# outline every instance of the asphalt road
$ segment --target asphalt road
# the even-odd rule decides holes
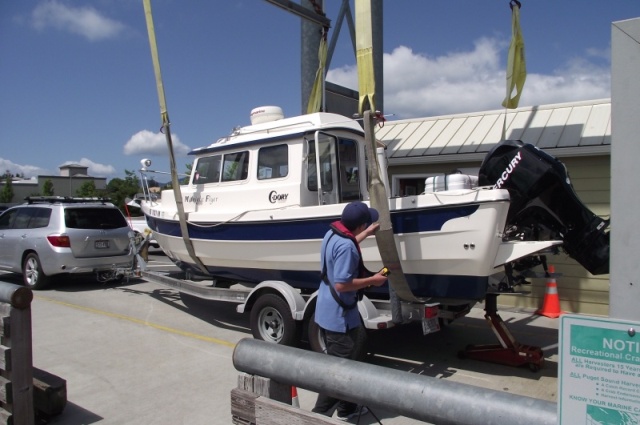
[[[34,365],[67,380],[68,404],[63,414],[51,420],[51,424],[230,424],[230,390],[236,386],[238,373],[232,363],[233,347],[243,338],[251,338],[248,316],[236,313],[235,304],[220,302],[183,303],[177,291],[139,279],[119,284],[102,284],[86,278],[68,278],[47,289],[36,292],[32,307]],[[409,326],[369,334],[368,363],[477,386],[479,393],[485,388],[556,402],[557,396],[557,320],[538,316],[525,311],[499,311],[517,341],[544,348],[545,365],[535,374],[526,367],[516,367],[458,358],[458,352],[468,344],[496,343],[495,336],[483,318],[484,313],[480,304],[470,315],[451,324],[438,333],[423,336],[419,327]],[[421,423],[371,407],[383,424],[416,424]],[[152,269],[164,270],[173,267],[164,255],[151,255],[149,264]],[[298,388],[301,408],[311,410],[317,394]],[[0,274],[0,280],[20,284],[20,276]],[[360,419],[361,424],[377,423],[372,415]]]

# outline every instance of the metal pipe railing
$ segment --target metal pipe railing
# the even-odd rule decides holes
[[[243,339],[237,345],[233,354],[233,362],[236,370],[272,379],[276,381],[372,407],[377,407],[407,417],[439,425],[531,425],[557,425],[557,403],[467,385],[349,360],[252,339]]]
[[[28,288],[5,282],[0,282],[0,302],[10,304],[12,307],[20,309],[25,309],[29,307],[33,298],[33,292]]]

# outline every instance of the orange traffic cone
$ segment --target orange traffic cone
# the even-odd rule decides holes
[[[297,391],[297,388],[294,386],[292,386],[291,389],[292,406],[298,408],[300,407]]]
[[[549,265],[548,270],[550,276],[546,284],[546,290],[542,308],[536,311],[536,314],[552,318],[557,318],[563,313],[560,308],[559,299],[556,280],[554,276],[555,268],[553,265]]]

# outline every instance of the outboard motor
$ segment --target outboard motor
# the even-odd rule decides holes
[[[495,146],[486,156],[479,171],[479,185],[506,189],[510,192],[511,203],[508,214],[505,235],[507,239],[530,240],[562,240],[564,250],[593,275],[609,273],[609,254],[610,242],[608,229],[609,223],[594,214],[579,200],[571,184],[568,173],[563,163],[532,145],[518,140],[506,140]]]

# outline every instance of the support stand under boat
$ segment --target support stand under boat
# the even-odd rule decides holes
[[[470,345],[464,350],[459,352],[459,358],[467,358],[513,366],[529,365],[530,370],[536,372],[540,370],[544,361],[543,351],[540,347],[525,345],[517,342],[507,328],[505,323],[497,312],[497,298],[500,293],[487,293],[485,300],[485,318],[491,327],[501,344]]]

